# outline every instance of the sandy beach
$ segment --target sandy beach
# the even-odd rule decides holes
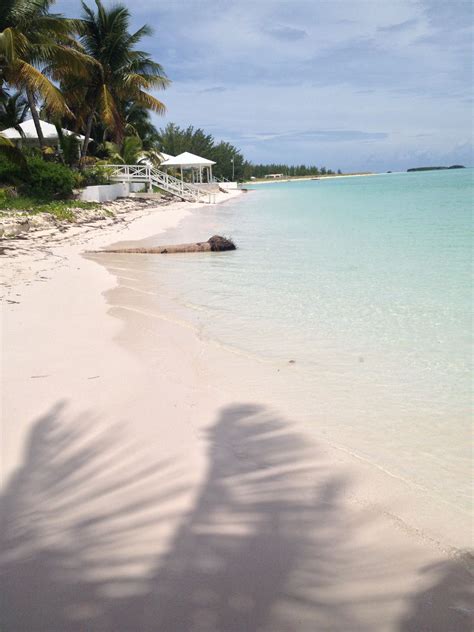
[[[233,353],[202,337],[161,301],[145,255],[83,255],[87,251],[144,240],[166,244],[166,230],[179,228],[191,214],[199,213],[200,204],[174,203],[162,208],[143,210],[130,222],[74,229],[36,239],[3,256],[2,303],[2,585],[5,632],[306,632],[323,631],[424,632],[459,632],[471,630],[470,574],[465,531],[454,524],[430,526],[429,508],[420,516],[401,481],[391,480],[362,461],[318,439],[288,410],[278,409],[270,394],[284,383],[289,364],[274,375],[245,356]],[[203,238],[183,232],[181,241]],[[242,193],[221,195],[228,200]]]

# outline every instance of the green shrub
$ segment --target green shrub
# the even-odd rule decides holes
[[[78,164],[80,155],[80,142],[79,138],[75,135],[68,135],[70,136],[63,135],[60,141],[61,150],[65,163],[69,166],[74,166]]]
[[[5,208],[7,204],[7,200],[9,200],[10,199],[6,189],[0,189],[0,209],[1,209]]]
[[[84,179],[82,186],[91,186],[109,184],[109,174],[107,169],[103,166],[97,165],[93,165],[95,166],[88,167],[82,170],[82,175]]]
[[[81,171],[77,170],[73,170],[74,184],[74,188],[79,189],[84,187],[85,185],[85,179]]]
[[[23,186],[22,191],[39,199],[63,199],[71,196],[75,181],[74,174],[72,170],[64,165],[57,163],[47,162],[40,158],[34,157],[28,160],[28,169],[27,180]]]
[[[0,154],[0,185],[17,185],[24,181],[26,175],[23,169],[17,164],[12,163],[8,158]]]

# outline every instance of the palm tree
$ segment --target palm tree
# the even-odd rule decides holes
[[[126,7],[118,4],[107,10],[100,0],[95,0],[96,12],[82,1],[83,17],[78,27],[81,43],[85,52],[97,62],[95,67],[89,67],[88,78],[80,82],[69,79],[64,88],[69,95],[69,102],[82,103],[82,110],[78,114],[85,119],[85,138],[82,149],[82,156],[86,155],[91,135],[91,130],[95,117],[99,116],[104,124],[109,128],[115,141],[121,144],[125,129],[125,103],[137,104],[161,114],[166,110],[164,104],[147,91],[151,89],[164,89],[170,84],[161,65],[151,59],[147,52],[135,49],[138,42],[145,36],[151,35],[151,29],[147,24],[134,33],[129,33],[130,13]]]
[[[68,70],[80,74],[87,59],[80,51],[70,35],[76,25],[76,21],[66,19],[59,15],[50,13],[49,10],[54,0],[1,0],[0,7],[0,92],[4,92],[3,83],[9,84],[25,91],[37,133],[40,146],[45,146],[36,105],[36,96],[39,95],[48,109],[54,114],[59,115],[70,113],[62,94],[49,77],[57,79]]]
[[[143,152],[142,140],[136,136],[126,136],[120,145],[116,143],[108,142],[104,142],[104,149],[108,156],[114,163],[123,164],[137,164],[142,156]]]
[[[141,138],[135,135],[123,137],[121,144],[106,141],[98,147],[98,152],[107,158],[107,162],[111,162],[118,164],[138,165],[142,164],[148,166],[153,165],[157,166],[164,160],[159,151],[152,149],[148,150],[144,148]]]
[[[5,90],[0,96],[0,130],[4,130],[8,128],[14,128],[21,134],[23,133],[20,124],[25,120],[29,107],[28,103],[24,96],[21,92],[17,92],[10,96]]]
[[[142,140],[143,150],[153,150],[158,146],[159,140],[159,132],[153,124],[151,120],[149,110],[142,106],[133,103],[127,102],[124,107],[125,119],[126,126],[125,127],[127,134],[136,135]]]

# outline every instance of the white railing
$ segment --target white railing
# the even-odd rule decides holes
[[[115,181],[128,182],[145,182],[152,186],[158,187],[176,196],[188,201],[206,201],[211,203],[213,196],[208,192],[201,189],[197,186],[183,181],[153,167],[142,165],[104,165],[105,168],[110,171],[110,179]]]

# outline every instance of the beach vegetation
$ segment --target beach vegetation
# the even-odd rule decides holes
[[[164,152],[174,156],[178,155],[184,152],[188,152],[211,159],[210,156],[214,146],[214,137],[210,134],[206,134],[202,128],[195,128],[191,125],[185,128],[182,128],[174,123],[170,123],[158,132],[158,140],[159,148]]]
[[[230,180],[242,180],[245,176],[245,160],[239,149],[227,142],[215,140],[212,134],[206,133],[203,129],[190,126],[183,128],[173,123],[169,123],[165,128],[158,131],[157,141],[159,150],[171,155],[175,156],[186,151],[207,158],[216,162],[213,168],[214,175],[219,178]]]
[[[86,202],[74,200],[43,200],[35,196],[19,195],[12,189],[4,188],[0,190],[0,210],[4,212],[25,212],[29,215],[34,215],[42,213],[48,213],[52,215],[59,221],[66,221],[73,222],[76,218],[75,212],[78,210],[93,210],[101,205],[93,202]]]
[[[12,167],[21,168],[26,168],[26,161],[23,154],[10,140],[6,138],[0,133],[0,184],[2,181],[2,170],[5,171],[6,176]],[[2,169],[1,159],[3,158],[6,163],[6,167]]]
[[[212,159],[217,163],[214,167],[214,174],[219,178],[229,180],[243,180],[245,176],[245,172],[246,162],[242,153],[234,146],[230,143],[222,141],[214,145],[211,155]]]
[[[16,148],[9,140],[0,136],[0,185],[6,185],[15,186],[22,183],[25,176],[26,166],[26,160],[23,153],[19,152],[19,156],[21,156],[21,160],[16,160],[18,157]]]
[[[58,135],[60,147],[60,152],[59,157],[62,162],[71,167],[77,166],[79,162],[80,150],[80,140],[78,136],[74,134],[70,135],[65,135],[62,130],[61,126],[57,125],[56,127]]]
[[[143,145],[141,139],[137,136],[126,136],[120,144],[106,141],[104,146],[111,163],[118,164],[124,164],[133,165],[137,164],[143,155]]]
[[[153,193],[157,193],[161,195],[162,196],[170,196],[169,192],[164,189],[160,188],[162,187],[153,186],[152,189]]]
[[[334,171],[325,167],[318,167],[315,165],[299,165],[277,164],[256,164],[246,163],[244,169],[245,175],[245,179],[249,179],[250,177],[259,178],[264,178],[269,175],[281,173],[286,177],[300,177],[333,175]]]
[[[466,168],[462,165],[453,165],[451,166],[430,166],[411,168],[407,169],[407,172],[430,171],[437,170],[458,169],[461,169]]]
[[[24,163],[12,160],[11,156],[0,153],[0,183],[13,186],[21,193],[42,200],[64,199],[71,197],[76,180],[73,170],[66,165],[52,161],[45,161],[41,156],[33,154],[22,156]]]
[[[64,199],[71,196],[75,185],[75,179],[73,171],[65,165],[58,163],[45,161],[40,157],[32,157],[27,160],[28,171],[24,183],[21,187],[21,191],[40,199]]]
[[[133,102],[127,101],[124,104],[125,128],[126,134],[138,136],[142,142],[143,151],[150,151],[154,150],[158,147],[159,133],[156,127],[152,122],[149,110],[143,106]]]
[[[99,164],[93,164],[75,173],[76,181],[76,186],[77,188],[81,187],[103,185],[109,184],[110,181],[109,176],[109,170],[105,167]]]

